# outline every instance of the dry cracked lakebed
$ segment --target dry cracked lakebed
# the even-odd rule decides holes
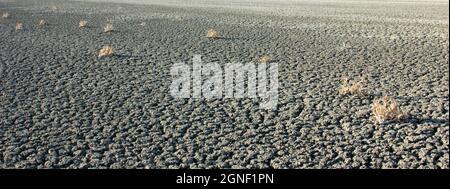
[[[0,0],[0,13],[9,12],[9,17],[0,19],[0,167],[5,168],[444,168],[449,169],[449,14],[448,1],[413,2],[389,2],[287,1],[259,3],[226,4],[225,0],[210,4],[202,2],[188,4],[166,3],[160,0],[142,4],[46,0],[37,2]],[[249,62],[268,54],[278,65],[278,106],[273,111],[259,108],[260,100],[249,98],[182,99],[171,97],[169,90],[172,80],[170,69],[174,63],[185,61],[188,65],[194,55],[201,55],[204,62],[215,62],[222,66],[234,62]],[[371,103],[385,95],[392,97],[409,116],[404,120],[378,124],[374,121],[371,109]],[[343,77],[355,78],[364,77],[365,95],[340,95],[338,91]],[[112,56],[98,57],[99,50],[108,43],[115,49]],[[219,32],[221,38],[211,39],[204,37],[210,27]],[[106,22],[115,26],[112,32],[104,32]],[[79,20],[87,20],[87,27],[79,28]],[[23,23],[21,31],[14,28],[18,22]],[[46,25],[38,24],[43,19]]]

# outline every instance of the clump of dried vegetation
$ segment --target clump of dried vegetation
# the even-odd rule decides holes
[[[341,79],[341,86],[338,91],[340,95],[365,95],[364,80],[362,77],[354,80],[351,80],[347,77],[345,77]]]
[[[107,45],[103,47],[100,51],[98,56],[99,58],[104,57],[112,56],[113,54],[113,50],[111,45]]]
[[[81,20],[79,23],[79,27],[82,28],[87,27],[88,22],[84,20]]]
[[[105,27],[104,26],[104,31],[105,33],[112,32],[114,29],[112,24],[111,23],[107,23]]]
[[[270,63],[271,60],[272,62],[272,58],[271,57],[267,55],[262,55],[264,56],[259,57],[258,61],[261,63]]]
[[[23,23],[19,22],[17,22],[15,26],[15,29],[16,31],[23,30]]]
[[[209,38],[215,39],[219,37],[219,35],[218,31],[217,31],[213,29],[208,29],[206,37]]]
[[[44,26],[48,24],[45,20],[41,19],[38,24],[40,26]]]
[[[5,19],[9,18],[9,16],[10,16],[8,12],[4,12],[3,14],[2,12],[2,18]]]
[[[385,96],[380,99],[376,100],[372,105],[372,112],[377,123],[381,124],[387,121],[397,121],[405,119],[407,116],[407,114],[403,112],[399,105],[395,100],[390,97],[386,96]]]

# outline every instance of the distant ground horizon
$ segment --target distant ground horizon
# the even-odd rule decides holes
[[[449,3],[448,0],[72,0],[74,1],[97,2],[113,2],[117,3],[140,4],[164,4],[168,5],[191,6],[203,6],[205,5],[222,7],[237,6],[265,7],[269,5],[276,6],[295,6],[307,3],[310,4],[324,5],[328,3],[355,4],[365,4],[369,5],[384,4],[424,4],[435,3],[444,5]]]

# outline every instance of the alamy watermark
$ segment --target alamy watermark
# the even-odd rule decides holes
[[[217,63],[203,63],[200,55],[194,55],[192,65],[181,63],[177,63],[172,66],[170,72],[172,79],[170,90],[172,97],[177,98],[213,99],[214,98],[258,98],[260,101],[260,108],[267,109],[276,109],[278,101],[278,63],[244,63],[227,63],[222,67]]]

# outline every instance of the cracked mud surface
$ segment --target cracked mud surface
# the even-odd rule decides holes
[[[0,12],[10,12],[10,18],[0,20],[0,167],[5,168],[444,168],[449,169],[449,75],[448,2],[435,1],[411,3],[340,3],[332,1],[323,3],[309,3],[301,1],[272,8],[265,4],[255,8],[244,8],[213,6],[181,6],[157,4],[146,5],[45,0],[38,4],[25,1],[0,1]],[[204,62],[218,61],[221,65],[231,62],[249,62],[266,53],[279,62],[279,101],[277,110],[273,111],[260,109],[258,99],[174,99],[169,92],[171,82],[170,65],[182,61],[189,62],[194,54],[201,54]],[[379,125],[374,123],[370,110],[372,102],[384,95],[394,97],[411,116],[406,120]],[[368,94],[364,96],[342,96],[338,94],[340,78],[365,76]],[[99,48],[110,43],[115,50],[115,56],[98,59]],[[209,28],[215,28],[224,38],[211,40],[204,37]],[[117,31],[105,34],[102,28],[106,22],[111,22]],[[91,27],[79,29],[78,22],[84,18]],[[24,31],[15,31],[14,26],[19,21],[24,23]],[[44,19],[50,24],[42,27],[37,24],[40,19]]]

